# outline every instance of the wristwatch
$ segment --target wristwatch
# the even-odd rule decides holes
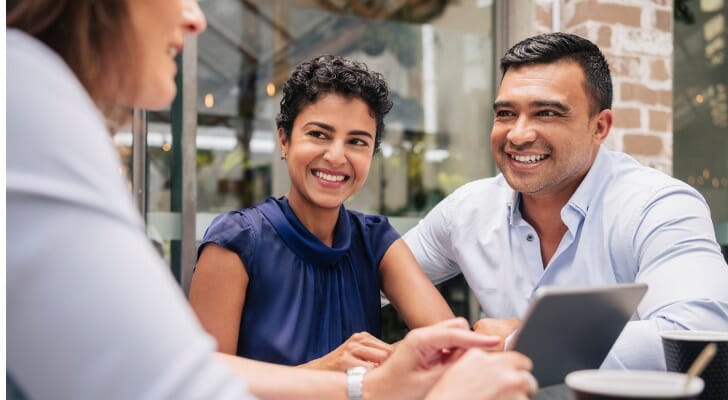
[[[367,368],[360,366],[349,368],[347,370],[347,396],[348,400],[362,400],[362,383],[364,375],[367,371]]]

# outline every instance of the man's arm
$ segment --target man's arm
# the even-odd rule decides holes
[[[662,330],[679,329],[728,331],[728,269],[715,238],[708,207],[700,195],[688,188],[672,187],[658,194],[643,210],[631,236],[632,254],[638,265],[636,281],[647,283],[650,288],[637,310],[641,321],[629,322],[603,366],[611,368],[646,369],[665,369],[664,358],[658,332]]]
[[[454,262],[452,252],[449,246],[450,241],[447,212],[448,212],[449,197],[446,197],[431,210],[418,224],[403,235],[403,239],[412,252],[427,277],[435,284],[448,280],[461,272],[459,268]]]

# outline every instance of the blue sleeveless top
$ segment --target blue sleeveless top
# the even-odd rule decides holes
[[[286,365],[298,365],[320,357],[332,351],[356,332],[366,331],[377,337],[381,337],[381,313],[378,268],[382,257],[399,235],[384,216],[362,214],[340,207],[332,248],[326,245],[304,227],[288,204],[287,197],[269,198],[265,202],[250,208],[231,212],[217,216],[208,228],[199,249],[198,256],[207,243],[215,243],[238,254],[245,265],[249,280],[241,322],[237,352],[239,356]]]

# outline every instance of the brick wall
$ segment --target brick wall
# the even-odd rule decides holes
[[[673,2],[669,0],[560,0],[560,30],[585,37],[597,44],[605,54],[611,66],[614,88],[613,110],[615,115],[615,124],[606,144],[609,148],[629,153],[644,164],[672,174],[672,60]],[[524,13],[531,16],[533,31],[525,35],[552,31],[552,0],[533,0],[533,13]],[[513,44],[524,37],[516,37]]]

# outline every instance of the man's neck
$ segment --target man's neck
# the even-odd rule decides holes
[[[542,260],[544,268],[548,265],[567,229],[561,218],[561,210],[568,201],[572,193],[568,192],[554,195],[532,196],[521,194],[521,211],[523,218],[533,226],[539,238]]]

